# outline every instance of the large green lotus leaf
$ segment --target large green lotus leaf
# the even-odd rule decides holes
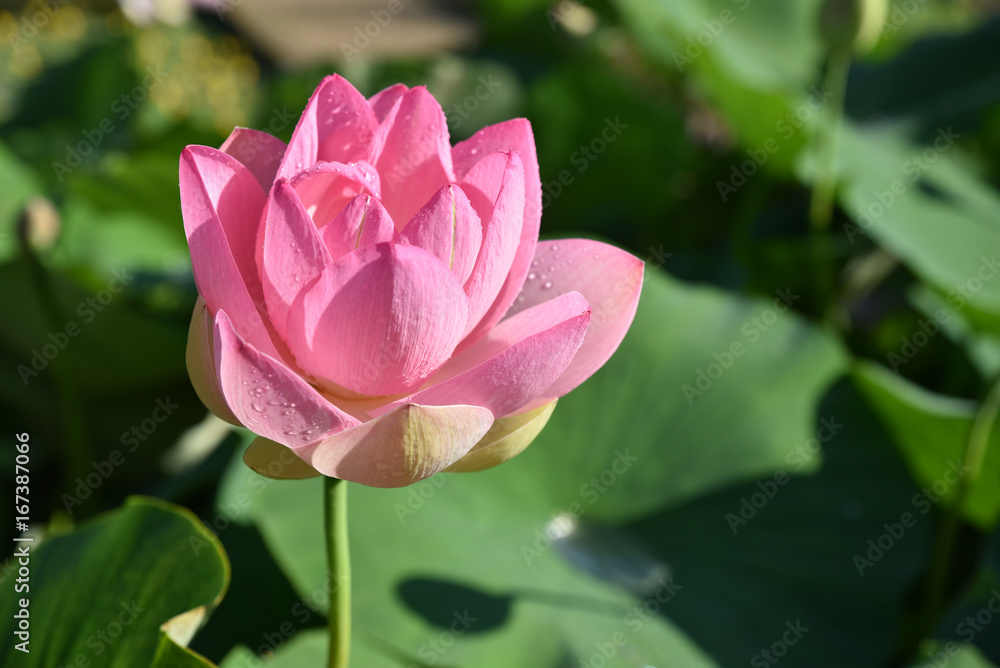
[[[212,664],[182,649],[202,621],[221,600],[229,581],[229,564],[220,544],[190,512],[162,501],[131,497],[123,508],[101,515],[71,533],[54,537],[30,551],[30,591],[15,593],[13,586],[5,586],[0,597],[3,631],[8,641],[0,658],[0,664],[25,668],[64,665],[123,668],[208,666]],[[15,649],[16,613],[21,596],[30,599],[30,654]],[[161,628],[170,634],[161,636]]]
[[[930,492],[924,492],[930,502],[940,498],[945,505],[953,502],[958,480],[968,473],[964,453],[977,410],[975,402],[935,394],[915,385],[885,368],[872,363],[858,363],[854,375],[855,382],[884,422],[918,482]],[[993,429],[981,475],[970,490],[962,514],[970,521],[987,531],[995,527],[1000,516],[1000,429]]]
[[[938,290],[971,321],[994,330],[1000,330],[1000,256],[1000,221],[995,214],[1000,208],[1000,197],[959,154],[956,144],[961,138],[951,126],[943,126],[923,145],[912,142],[898,129],[863,129],[847,123],[842,134],[840,167],[841,177],[840,203],[854,223],[844,227],[845,236],[853,243],[860,234],[869,234],[883,247],[906,264],[926,282]]]
[[[803,644],[781,660],[787,666],[815,666],[817,656],[834,665],[879,666],[889,655],[903,593],[921,565],[930,523],[923,518],[906,532],[907,548],[873,555],[873,564],[857,563],[893,522],[913,509],[914,484],[875,417],[848,382],[826,389],[844,367],[843,354],[827,335],[788,312],[763,316],[771,302],[752,301],[650,275],[633,328],[613,359],[591,380],[563,399],[538,441],[515,460],[483,473],[442,475],[397,491],[350,486],[356,644],[374,636],[411,656],[403,665],[562,667],[571,665],[644,666],[743,666],[786,634]],[[248,494],[242,518],[254,521],[305,602],[325,610],[323,537],[321,480],[265,482],[235,460],[220,492],[220,508]],[[690,404],[683,389],[735,342],[744,342],[744,353]],[[770,321],[767,332],[756,331],[753,317]],[[520,654],[521,646],[552,649]]]

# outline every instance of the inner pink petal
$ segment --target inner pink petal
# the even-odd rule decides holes
[[[449,269],[434,256],[420,248],[390,243],[380,243],[357,249],[340,258],[328,267],[312,287],[302,292],[290,308],[288,324],[288,343],[300,366],[319,381],[328,380],[351,391],[372,396],[393,394],[413,390],[449,358],[465,330],[468,307],[461,285]]]

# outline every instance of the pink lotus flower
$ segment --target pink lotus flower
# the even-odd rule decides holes
[[[266,476],[292,478],[322,474],[379,487],[405,486],[438,472],[479,470],[501,463],[522,451],[545,425],[557,399],[577,386],[604,364],[621,342],[635,314],[644,266],[636,257],[606,244],[578,239],[538,242],[541,203],[540,179],[531,126],[524,118],[497,124],[452,147],[441,107],[423,87],[391,86],[367,100],[343,78],[331,75],[314,92],[288,145],[263,132],[237,128],[220,149],[187,146],[180,160],[181,202],[199,297],[189,331],[188,368],[197,393],[212,412],[259,435],[244,460]]]

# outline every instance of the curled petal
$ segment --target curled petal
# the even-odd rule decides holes
[[[317,379],[330,381],[351,391],[367,395],[387,395],[413,390],[450,357],[464,330],[468,309],[464,293],[455,276],[436,258],[420,248],[390,243],[381,243],[360,248],[334,261],[311,287],[301,293],[292,306],[288,322],[288,344],[300,366]]]
[[[520,238],[524,206],[524,180],[522,163],[518,155],[512,152],[498,152],[477,163],[462,184],[462,188],[484,223],[482,244],[471,273],[464,286],[469,299],[470,311],[468,329],[472,330],[488,310],[505,282],[515,256]]]
[[[358,248],[378,243],[391,241],[396,233],[394,222],[379,201],[370,194],[365,193],[357,196],[329,223],[322,228],[321,236],[332,257],[336,259]]]
[[[524,451],[539,434],[547,423],[556,405],[555,400],[539,408],[497,420],[483,439],[463,457],[447,468],[447,472],[475,472],[494,467],[511,459]]]
[[[466,405],[428,406],[405,404],[380,417],[301,449],[296,453],[322,474],[376,487],[402,487],[419,481],[443,470],[468,452],[488,431],[493,422],[493,415],[483,407]]]
[[[410,402],[426,405],[452,405],[461,402],[487,407],[497,419],[516,413],[535,401],[565,370],[582,343],[591,315],[590,309],[585,299],[577,293],[569,293],[529,309],[503,322],[478,343],[448,362],[427,387],[406,398],[371,411],[374,416],[403,403]]]
[[[282,363],[260,352],[236,333],[225,311],[219,311],[215,317],[214,350],[219,384],[227,404],[241,424],[257,434],[292,448],[298,448],[335,433],[356,425],[360,422],[333,406],[312,387]]]
[[[588,378],[606,362],[618,347],[628,330],[635,315],[643,281],[644,265],[640,259],[611,245],[582,239],[563,239],[539,242],[535,254],[539,269],[546,271],[546,278],[537,277],[526,282],[520,295],[506,317],[513,320],[521,312],[567,291],[577,291],[583,294],[593,311],[590,325],[580,349],[562,376],[543,393],[541,400],[563,396]]]
[[[246,128],[236,127],[219,149],[234,157],[246,167],[260,183],[263,192],[267,193],[275,180],[277,171],[287,147],[283,141],[265,132]]]
[[[213,414],[231,424],[241,426],[226,403],[218,381],[214,356],[213,329],[214,331],[213,319],[207,309],[204,298],[199,296],[194,308],[188,334],[186,353],[186,365],[193,386],[200,400]]]
[[[398,101],[398,106],[385,132],[384,143],[376,163],[385,190],[382,201],[394,220],[408,221],[439,188],[454,181],[451,158],[451,149],[446,120],[440,105],[424,87],[416,87],[405,92]]]
[[[482,225],[478,216],[460,187],[456,185],[449,185],[440,189],[406,226],[399,235],[399,242],[423,248],[436,256],[449,267],[463,284],[469,277],[482,244]]]
[[[538,238],[542,208],[542,191],[535,144],[530,122],[522,117],[486,127],[453,147],[452,154],[457,178],[461,181],[477,162],[494,151],[514,150],[522,161],[524,180],[524,214],[520,237],[515,255],[503,286],[489,309],[459,347],[459,351],[479,339],[503,317],[517,296],[529,272]]]
[[[256,180],[245,167],[234,158],[218,150],[200,146],[189,146],[182,152],[180,166],[181,205],[185,231],[191,253],[195,282],[211,313],[225,309],[238,331],[259,349],[273,356],[279,356],[267,322],[261,316],[264,300],[255,260],[257,230],[264,205],[264,194]]]
[[[369,104],[372,108],[377,120],[380,124],[384,123],[393,109],[402,97],[409,89],[403,84],[397,83],[375,94],[368,100]]]
[[[278,172],[278,177],[291,178],[319,161],[347,163],[371,159],[372,141],[378,123],[367,100],[349,83],[339,75],[333,75],[325,78],[312,95],[296,127]]]
[[[278,480],[297,480],[317,477],[321,474],[304,461],[291,448],[262,437],[257,437],[248,447],[243,456],[243,460],[245,464],[259,474],[265,477]]]
[[[366,193],[379,197],[381,192],[379,175],[370,164],[362,162],[348,164],[321,162],[296,175],[291,182],[304,206],[311,216],[317,227],[322,227],[338,215],[347,204],[359,194]]]
[[[285,180],[279,180],[273,190],[265,213],[262,230],[263,241],[259,248],[261,255],[259,265],[265,301],[272,323],[279,334],[284,337],[288,310],[293,300],[302,289],[321,274],[322,270],[331,263],[332,259],[317,230],[294,190]]]

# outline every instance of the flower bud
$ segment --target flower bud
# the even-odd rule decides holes
[[[829,52],[847,50],[857,53],[866,53],[877,43],[881,29],[888,12],[888,0],[825,0],[820,9],[819,32]]]

